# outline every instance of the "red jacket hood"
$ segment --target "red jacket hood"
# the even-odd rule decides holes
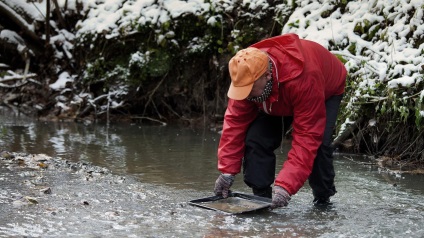
[[[277,63],[277,68],[281,70],[278,75],[278,82],[286,82],[298,76],[302,73],[304,66],[304,61],[302,45],[298,36],[294,34],[286,34],[286,35],[270,38],[259,42],[252,45],[251,46],[259,49],[268,53],[268,55]],[[286,62],[290,62],[289,64]]]

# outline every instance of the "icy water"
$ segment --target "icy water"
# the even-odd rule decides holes
[[[130,208],[132,217],[121,215],[116,219],[97,219],[95,213],[114,215],[106,210],[79,211],[71,216],[65,216],[66,221],[57,216],[50,219],[48,212],[45,217],[31,217],[10,224],[10,220],[27,212],[28,208],[16,209],[14,213],[0,219],[0,237],[17,236],[16,227],[27,227],[26,236],[34,236],[103,237],[107,236],[122,237],[424,237],[424,176],[391,174],[380,170],[361,157],[349,155],[337,155],[335,161],[337,194],[332,199],[334,205],[324,208],[314,207],[311,203],[312,199],[310,187],[306,184],[293,198],[287,208],[240,215],[226,215],[213,211],[187,205],[187,201],[212,196],[213,185],[218,173],[216,169],[216,151],[220,135],[213,131],[183,128],[172,126],[153,126],[130,124],[108,125],[73,123],[39,122],[19,116],[7,114],[0,108],[0,150],[37,154],[41,153],[75,162],[88,162],[111,170],[115,175],[132,177],[137,183],[123,189],[122,196],[135,196],[132,190],[143,189],[139,205]],[[249,189],[243,184],[241,176],[237,176],[233,190],[244,193],[250,193]],[[278,153],[279,165],[283,161],[289,145],[287,142]],[[104,197],[108,197],[108,185],[104,184]],[[69,177],[70,182],[76,178]]]

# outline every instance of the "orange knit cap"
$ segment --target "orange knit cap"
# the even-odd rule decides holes
[[[229,98],[237,100],[242,100],[246,98],[250,93],[252,89],[254,82],[266,72],[268,65],[268,57],[266,53],[256,48],[251,47],[238,51],[234,57],[229,61],[229,71],[231,78],[231,84],[227,94]]]

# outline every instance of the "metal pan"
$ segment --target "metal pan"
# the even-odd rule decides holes
[[[208,209],[222,212],[228,214],[239,214],[251,212],[261,210],[270,207],[272,201],[271,199],[242,193],[232,192],[227,199],[220,196],[215,196],[198,199],[190,201],[189,200],[189,204],[192,205]]]

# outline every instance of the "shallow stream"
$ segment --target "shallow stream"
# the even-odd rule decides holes
[[[332,198],[333,205],[326,208],[313,207],[310,187],[306,184],[293,198],[287,208],[240,215],[226,215],[213,211],[187,205],[188,201],[212,195],[213,186],[218,173],[216,169],[216,151],[220,135],[213,131],[165,126],[126,124],[115,124],[107,125],[86,123],[38,122],[21,116],[13,115],[0,108],[0,150],[47,155],[74,162],[86,162],[109,170],[116,176],[128,177],[131,182],[121,186],[117,183],[101,183],[103,193],[90,204],[100,204],[96,208],[84,209],[70,208],[54,213],[35,211],[33,207],[11,207],[6,203],[7,191],[0,192],[0,212],[7,212],[7,216],[0,216],[0,237],[18,236],[45,237],[100,237],[104,236],[145,237],[424,237],[424,176],[395,174],[380,170],[366,159],[358,155],[336,155],[335,161],[337,194]],[[237,176],[233,190],[244,193],[250,193],[250,189],[243,184],[241,176]],[[288,140],[277,153],[280,166],[283,162],[289,147]],[[90,191],[75,185],[69,196],[82,196]],[[119,208],[108,205],[102,206],[102,200],[120,201]],[[79,178],[69,175],[69,183]],[[1,167],[0,173],[11,173]],[[2,181],[7,181],[7,177],[0,177],[0,186]],[[124,196],[135,197],[125,201]]]

